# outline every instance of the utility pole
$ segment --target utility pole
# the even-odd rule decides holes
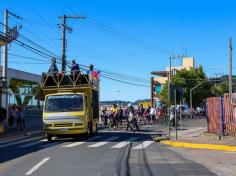
[[[2,73],[3,81],[6,82],[7,80],[7,78],[8,74],[7,76],[8,64],[8,45],[5,45],[4,47],[4,51],[3,64]],[[6,37],[8,33],[8,24],[9,12],[7,8],[4,13],[4,33]],[[6,102],[8,98],[6,96]]]
[[[151,105],[153,108],[154,103],[153,90],[154,86],[153,88],[154,85],[153,82],[154,84],[153,77],[151,77]]]
[[[169,67],[168,82],[168,99],[169,111],[168,115],[169,113],[168,118],[168,124],[169,138],[170,140],[170,114],[171,100],[171,93],[170,95],[171,87],[171,62],[172,58],[170,56],[169,59]]]
[[[171,97],[170,99],[170,92],[171,78],[171,69],[172,63],[171,65],[172,59],[173,58],[169,57],[169,68],[168,81],[168,104],[172,104],[170,102]]]
[[[230,121],[232,121],[232,114],[233,116],[232,107],[232,39],[230,36],[229,41],[229,98],[230,104],[229,102],[230,106]]]
[[[7,43],[4,47],[3,65],[2,69],[3,85],[4,85],[3,87],[2,102],[2,106],[6,108],[7,111],[8,107],[8,46]],[[17,38],[18,36],[18,32],[16,31],[9,30],[8,22],[9,16],[10,15],[18,19],[22,19],[22,18],[9,11],[6,9],[4,13],[4,33],[5,37],[11,38],[9,40],[11,41]]]
[[[60,17],[58,17],[62,19],[62,25],[61,23],[62,33],[62,65],[61,70],[65,72],[66,70],[66,31],[69,31],[69,33],[72,33],[72,28],[67,26],[66,23],[66,19],[70,18],[71,19],[84,19],[87,17],[83,16],[68,16],[64,15]]]
[[[229,98],[231,102],[232,99],[232,39],[230,36],[229,41]]]

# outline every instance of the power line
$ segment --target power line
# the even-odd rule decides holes
[[[87,21],[86,21],[91,27],[91,25],[98,29],[99,30],[107,34],[113,35],[112,36],[122,40],[133,44],[137,46],[137,45],[142,47],[146,49],[152,50],[156,52],[158,49],[161,53],[165,53],[168,54],[173,53],[173,51],[157,46],[150,44],[147,43],[137,38],[130,35],[124,33],[118,30],[103,23],[90,16],[89,16]],[[75,7],[77,7],[77,9],[81,9],[77,6],[77,3],[73,0],[72,1]],[[68,6],[72,11],[74,10]]]
[[[24,56],[12,53],[8,53],[8,55],[13,56],[19,58],[23,58],[31,60],[39,61],[47,63],[46,62],[48,63],[49,61],[48,60],[46,61],[47,60],[37,59],[32,57]],[[0,52],[3,53],[5,52]]]
[[[36,16],[45,24],[55,32],[59,34],[59,31],[55,30],[55,28],[51,25],[49,24],[51,23],[49,23],[36,11],[25,1],[27,0],[23,0],[24,3]]]
[[[110,77],[102,75],[100,76],[103,77],[117,82],[131,85],[143,87],[151,87],[147,85],[138,84],[125,81],[124,81]]]
[[[21,34],[18,34],[19,36],[20,37],[24,40],[29,42],[35,46],[38,47],[51,54],[51,55],[46,54],[44,53],[46,55],[50,57],[55,56],[57,55],[53,53],[47,49],[44,48],[38,44],[27,38]],[[15,42],[16,41],[22,44],[23,44],[28,47],[33,48],[28,45],[20,41],[18,40],[20,39],[17,39],[12,42]],[[44,52],[42,52],[37,49],[34,49],[41,53],[42,53]],[[0,24],[0,25],[5,26],[1,21]],[[7,27],[10,29],[12,28]],[[5,33],[0,32],[3,34]]]

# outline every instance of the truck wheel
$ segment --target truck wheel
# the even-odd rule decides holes
[[[52,142],[52,135],[46,134],[46,135],[48,142]]]

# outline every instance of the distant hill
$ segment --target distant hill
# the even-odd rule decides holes
[[[141,100],[137,100],[133,103],[136,104],[138,105],[140,102],[144,102],[149,101],[150,103],[151,99],[143,99]]]
[[[114,100],[112,101],[100,101],[100,105],[112,105],[113,104],[124,105],[124,106],[128,104],[129,103],[134,103],[129,101],[128,101]]]
[[[150,101],[150,99],[145,99],[141,100],[136,100],[135,102],[127,101],[116,100],[110,101],[100,101],[100,105],[110,105],[114,104],[123,105],[125,106],[129,104],[127,103],[130,103],[138,105],[139,102],[146,101]]]

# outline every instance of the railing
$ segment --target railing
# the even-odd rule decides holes
[[[58,88],[56,89],[70,88],[87,87],[89,86],[93,88],[97,88],[98,84],[98,80],[94,79],[91,75],[92,74],[83,74],[83,73],[79,71],[75,71],[73,72],[65,72],[57,73],[59,72],[49,73],[44,73],[42,74],[42,78],[41,85],[43,90],[48,89],[53,89]]]

